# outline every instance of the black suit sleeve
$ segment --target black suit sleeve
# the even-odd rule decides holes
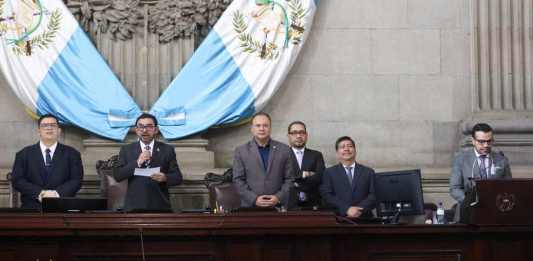
[[[169,152],[167,153],[168,159],[167,157],[166,162],[168,162],[168,168],[167,173],[163,173],[165,174],[167,178],[167,183],[166,181],[167,186],[172,186],[181,184],[182,180],[182,174],[180,170],[178,165],[174,148],[170,147],[167,148],[169,148]]]
[[[117,182],[119,182],[129,178],[133,176],[135,168],[139,167],[138,166],[136,160],[129,157],[128,152],[127,146],[123,146],[120,150],[119,155],[119,170],[115,172],[114,173],[114,177]]]
[[[81,157],[80,153],[76,150],[70,148],[67,153],[67,159],[68,169],[69,173],[67,173],[68,177],[69,177],[66,182],[60,185],[55,189],[61,197],[68,196],[75,196],[81,187],[83,178],[83,169]]]
[[[17,153],[15,157],[15,161],[12,170],[12,182],[15,189],[24,195],[28,195],[32,198],[37,199],[42,189],[41,187],[37,185],[32,183],[27,179],[26,174],[29,171],[28,166],[28,151],[25,149]]]
[[[308,190],[312,188],[318,187],[321,184],[322,180],[323,173],[325,169],[325,165],[322,153],[317,151],[314,155],[315,155],[313,159],[316,165],[312,171],[314,171],[316,175],[313,175],[305,179],[305,181],[302,185],[304,186],[304,190]]]

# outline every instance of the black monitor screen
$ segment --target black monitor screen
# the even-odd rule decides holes
[[[420,215],[424,214],[423,205],[424,205],[421,181],[421,174],[419,169],[407,170],[376,173],[374,186],[377,203],[377,213],[379,217],[394,216],[399,209],[400,211],[400,215]]]

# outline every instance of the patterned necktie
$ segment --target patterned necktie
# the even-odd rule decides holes
[[[149,151],[147,152],[151,155],[150,156],[152,155],[151,151],[151,147],[148,145],[146,146],[145,147],[145,151]],[[152,159],[149,159],[145,161],[144,166],[148,168],[150,164],[151,160]]]
[[[52,151],[48,148],[44,151],[46,152],[45,159],[45,166],[47,167],[51,167],[52,165],[51,152]]]
[[[480,162],[480,173],[481,179],[487,179],[487,172],[486,165],[485,160],[486,162],[487,156],[485,155],[481,155],[479,156]]]
[[[302,168],[303,154],[303,152],[299,150],[296,151],[296,156],[298,164],[300,169]]]
[[[351,167],[346,167],[346,173],[350,183],[350,185],[352,185],[353,179],[352,171],[353,167],[349,166]]]

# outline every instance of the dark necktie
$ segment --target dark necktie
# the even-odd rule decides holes
[[[51,151],[48,147],[45,151],[46,155],[44,156],[46,157],[45,162],[45,166],[48,167],[52,166],[51,152]]]
[[[487,158],[487,156],[485,155],[480,155],[480,173],[481,179],[487,179],[487,171],[485,163],[485,161]]]
[[[47,182],[47,180],[51,173],[52,168],[52,164],[51,151],[48,147],[45,151],[45,172],[44,172],[42,177],[45,183]]]
[[[353,181],[352,168],[350,165],[350,167],[346,167],[346,172],[350,185],[352,185]]]

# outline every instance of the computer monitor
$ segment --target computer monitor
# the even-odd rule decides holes
[[[420,169],[414,169],[412,170],[405,170],[376,173],[374,186],[377,205],[377,214],[381,217],[394,217],[393,222],[397,222],[400,215],[420,215],[424,214],[424,204],[421,180],[421,174]]]

